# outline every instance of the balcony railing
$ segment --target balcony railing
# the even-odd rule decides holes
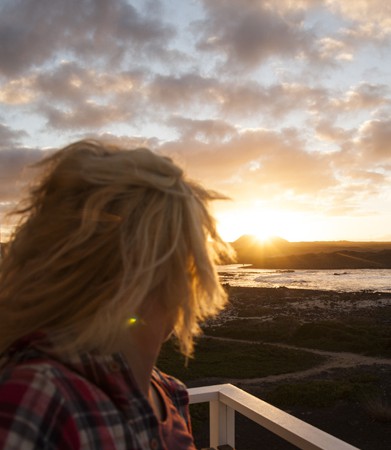
[[[244,391],[230,384],[223,384],[219,385],[208,386],[189,389],[190,404],[209,402],[210,412],[210,447],[215,448],[226,445],[235,448],[235,411],[243,415],[294,445],[303,450],[358,450],[357,448],[307,423],[267,403]]]

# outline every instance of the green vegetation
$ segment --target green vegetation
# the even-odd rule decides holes
[[[232,379],[261,378],[271,375],[288,374],[316,367],[326,359],[303,348],[316,349],[337,352],[350,352],[391,358],[391,328],[389,322],[389,307],[375,308],[353,308],[363,298],[359,293],[345,294],[318,292],[311,293],[279,289],[254,289],[230,288],[231,304],[228,319],[222,318],[204,325],[204,337],[199,339],[195,351],[195,358],[187,362],[176,349],[173,341],[169,341],[162,350],[158,365],[162,370],[181,379],[189,385],[216,384]],[[363,367],[319,374],[307,379],[289,380],[262,383],[261,387],[255,385],[248,389],[253,394],[282,409],[298,408],[330,408],[342,401],[365,411],[372,420],[386,422],[391,421],[390,398],[384,387],[384,375],[373,369],[366,371]],[[191,411],[194,430],[203,433],[203,426],[208,419],[208,404],[191,405]],[[309,295],[319,300],[325,300],[330,307],[330,313],[317,307],[300,310],[291,307],[291,302],[297,302]],[[346,308],[336,308],[340,300],[352,305],[352,314]],[[274,344],[287,344],[296,348],[284,348]],[[372,301],[378,298],[373,294]]]
[[[285,342],[289,341],[294,332],[300,327],[300,322],[291,318],[285,318],[281,317],[270,321],[266,321],[259,319],[241,319],[229,321],[223,326],[216,327],[212,326],[205,329],[205,334],[215,336],[252,341],[269,342]]]
[[[363,397],[371,395],[376,391],[375,380],[370,377],[366,379],[351,379],[316,380],[294,383],[287,383],[275,387],[265,395],[265,400],[280,408],[295,406],[308,407],[329,407],[335,404],[336,401],[341,400],[361,401]]]
[[[388,400],[384,398],[379,395],[367,398],[364,402],[364,407],[367,412],[373,421],[382,422],[386,423],[391,422],[391,404]]]
[[[319,321],[308,323],[301,323],[295,318],[277,318],[270,321],[265,321],[253,319],[233,320],[220,327],[212,326],[204,330],[207,335],[254,341],[271,342],[269,343],[279,342],[297,346],[338,352],[342,351],[387,357],[391,357],[391,330],[390,326],[373,323],[369,321],[353,321],[343,322],[335,320]]]
[[[291,338],[291,343],[295,345],[332,351],[346,351],[371,355],[391,357],[391,330],[389,326],[361,323],[343,323],[336,321],[320,321],[322,322],[307,323],[300,326],[293,334]]]
[[[167,342],[163,348],[157,366],[162,370],[185,381],[195,380],[202,378],[255,378],[304,370],[315,366],[323,361],[323,357],[301,350],[290,350],[277,348],[266,344],[251,344],[220,341],[206,338],[201,338],[197,344],[195,354],[195,358],[189,361],[187,366],[184,358],[178,353],[172,341]]]

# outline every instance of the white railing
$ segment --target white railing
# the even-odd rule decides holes
[[[207,386],[189,389],[190,404],[209,402],[210,406],[210,448],[225,444],[235,448],[235,411],[243,415],[301,449],[306,450],[358,450],[357,448],[297,418],[281,410],[230,384],[220,384],[222,385]]]

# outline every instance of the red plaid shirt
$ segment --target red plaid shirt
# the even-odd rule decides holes
[[[138,389],[127,364],[121,354],[99,357],[86,354],[68,360],[58,359],[35,348],[33,342],[23,342],[13,347],[0,359],[0,448],[8,450],[33,449],[45,450],[98,449],[167,450],[160,424],[147,400]],[[195,449],[191,434],[188,407],[188,395],[183,383],[154,369],[153,378],[169,397],[179,414],[182,422],[181,443],[188,441],[182,449],[191,450]]]

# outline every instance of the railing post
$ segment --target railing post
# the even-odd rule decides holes
[[[222,403],[218,400],[210,401],[210,447],[215,447],[226,444],[231,446],[233,449],[235,446],[235,410]]]

